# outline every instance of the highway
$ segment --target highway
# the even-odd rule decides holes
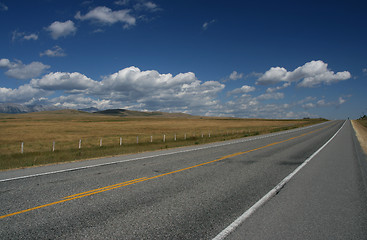
[[[332,121],[300,129],[225,142],[145,153],[32,168],[0,172],[0,239],[213,239],[267,194],[285,178],[306,161],[310,161],[282,187],[277,194],[268,200],[250,216],[223,237],[230,239],[301,239],[319,239],[345,237],[351,239],[363,239],[367,236],[366,159],[356,142],[355,135],[349,121]],[[311,159],[309,158],[322,147],[325,147]]]

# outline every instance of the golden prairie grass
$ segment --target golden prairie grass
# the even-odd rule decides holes
[[[364,152],[367,154],[367,119],[361,119],[357,120],[352,120],[352,124],[355,131],[360,144]]]
[[[355,121],[357,121],[357,122],[366,128],[367,128],[367,119],[360,119]]]
[[[96,157],[145,151],[217,141],[266,133],[294,128],[316,123],[323,120],[274,120],[252,119],[216,118],[166,118],[144,117],[138,118],[110,116],[86,113],[70,110],[61,111],[11,115],[7,114],[0,114],[0,169],[28,166]],[[20,154],[21,142],[24,142],[24,153]],[[82,142],[82,149],[78,150],[80,138]],[[53,143],[55,141],[55,152],[51,152]],[[120,147],[120,138],[122,138],[122,147]],[[102,147],[100,147],[100,139],[102,139]],[[163,142],[164,134],[166,142]]]

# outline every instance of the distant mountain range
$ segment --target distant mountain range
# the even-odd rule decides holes
[[[140,111],[136,111],[123,109],[112,109],[104,110],[100,111],[99,109],[92,107],[89,108],[79,109],[77,110],[79,111],[107,115],[117,116],[124,117],[155,117],[188,118],[197,118],[189,114],[179,113],[153,112]],[[37,112],[46,111],[51,111],[62,110],[62,108],[48,105],[27,105],[8,103],[0,103],[0,113],[14,114],[25,113]]]
[[[60,110],[61,108],[55,106],[43,105],[27,105],[8,103],[0,103],[0,113],[11,113],[9,114],[24,113],[36,112],[45,111],[49,111]]]
[[[28,105],[9,103],[0,103],[0,113],[14,114],[21,113],[41,112],[42,111],[52,111],[60,110],[64,109],[59,107],[48,105]],[[78,111],[91,112],[89,113],[97,112],[100,110],[91,106],[90,108],[78,109]]]
[[[107,109],[109,110],[97,111],[93,113],[100,114],[109,115],[125,117],[157,117],[176,118],[195,118],[197,117],[188,114],[182,113],[170,113],[154,111],[154,112],[141,111],[137,111],[122,109]]]

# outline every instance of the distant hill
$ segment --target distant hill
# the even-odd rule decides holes
[[[96,114],[110,115],[114,116],[129,117],[156,117],[175,118],[195,118],[197,117],[188,114],[180,113],[169,113],[154,111],[156,112],[137,111],[122,109],[110,109],[106,110],[94,112]]]
[[[100,110],[94,107],[90,107],[88,108],[78,109],[78,111],[82,111],[92,113],[97,112]]]
[[[49,111],[60,110],[61,108],[53,106],[47,105],[26,105],[10,103],[0,103],[0,113],[7,113],[11,114],[22,113],[27,113],[45,111]]]

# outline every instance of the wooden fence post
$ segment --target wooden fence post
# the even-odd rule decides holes
[[[53,141],[52,150],[53,153],[55,150],[55,141]]]
[[[102,138],[100,138],[100,147],[102,147]]]
[[[81,145],[82,141],[80,138],[79,143],[79,149],[81,149]]]
[[[21,154],[23,154],[24,150],[24,142],[21,142]]]
[[[122,143],[122,137],[120,137],[120,141],[119,144],[121,147]]]

